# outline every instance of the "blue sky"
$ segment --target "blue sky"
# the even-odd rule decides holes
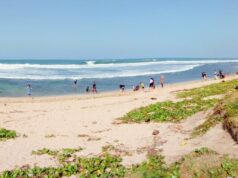
[[[0,59],[7,59],[13,58],[22,59],[69,59],[123,58],[170,57],[238,57],[238,1],[232,0],[141,0],[41,0],[37,1],[31,0],[0,0]]]

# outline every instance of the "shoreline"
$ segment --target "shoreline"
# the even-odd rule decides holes
[[[145,87],[145,89],[144,90],[134,91],[131,89],[127,89],[123,92],[120,91],[120,89],[117,90],[100,92],[95,94],[93,93],[89,93],[71,94],[59,95],[39,96],[19,96],[15,97],[7,96],[1,96],[0,98],[0,102],[8,101],[7,102],[11,101],[12,102],[19,101],[19,103],[21,99],[22,102],[32,100],[32,101],[57,100],[61,100],[82,99],[87,99],[108,97],[125,96],[133,94],[135,94],[143,92],[153,92],[154,90],[150,90],[149,87]],[[238,79],[238,75],[234,74],[232,74],[223,79],[219,79],[215,80],[214,78],[210,78],[206,80],[201,79],[193,80],[182,82],[180,82],[164,84],[164,88],[162,88],[157,83],[155,90],[162,90],[168,89],[171,90],[171,88],[182,86],[193,85],[201,85],[202,83],[202,86],[208,85],[212,83],[218,83],[222,81],[223,80],[228,80]]]

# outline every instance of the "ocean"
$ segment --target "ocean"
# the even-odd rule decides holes
[[[141,82],[144,82],[148,86],[150,76],[154,78],[156,83],[159,84],[160,75],[163,74],[165,78],[165,83],[171,83],[188,81],[201,79],[201,73],[206,72],[211,79],[216,71],[221,70],[225,73],[230,74],[238,71],[238,59],[222,59],[178,58],[151,58],[149,59],[119,59],[75,60],[66,59],[64,60],[30,60],[32,59],[24,60],[0,60],[0,96],[5,97],[11,97],[26,96],[26,85],[31,83],[33,96],[67,95],[70,94],[84,94],[87,86],[91,87],[93,82],[96,81],[98,92],[119,90],[119,85],[122,84],[126,85],[126,89],[130,89]],[[73,81],[77,79],[77,87],[74,86]]]

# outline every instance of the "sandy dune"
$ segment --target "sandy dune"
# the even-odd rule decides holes
[[[102,147],[111,144],[121,149],[130,153],[130,155],[123,155],[123,164],[128,165],[141,162],[145,157],[147,150],[151,148],[160,150],[168,162],[170,163],[178,159],[183,155],[199,147],[204,146],[211,148],[220,153],[227,153],[238,157],[238,146],[222,128],[219,124],[203,136],[195,139],[188,139],[192,129],[203,122],[206,116],[210,111],[198,113],[182,122],[177,124],[173,123],[154,123],[132,124],[115,124],[115,120],[135,108],[148,105],[159,101],[170,100],[175,100],[174,92],[177,91],[206,85],[220,81],[211,80],[207,81],[198,81],[167,85],[164,89],[159,88],[152,91],[126,92],[124,93],[116,92],[93,95],[69,96],[46,97],[34,98],[0,98],[0,127],[16,130],[19,136],[15,139],[9,140],[4,142],[0,142],[0,171],[8,169],[12,169],[16,166],[22,166],[26,164],[42,166],[54,166],[58,164],[57,161],[46,155],[36,156],[31,154],[32,151],[46,147],[51,149],[74,148],[79,146],[85,149],[78,154],[84,156],[100,154]],[[160,133],[156,136],[152,135],[153,130],[159,130]],[[233,76],[228,79],[237,78]]]

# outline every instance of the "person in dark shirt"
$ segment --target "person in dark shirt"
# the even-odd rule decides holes
[[[90,91],[90,89],[88,85],[86,88],[86,93],[89,93]]]
[[[125,89],[125,85],[121,84],[120,86],[119,84],[119,87],[123,93]]]
[[[150,78],[149,85],[149,87],[154,89],[155,87],[155,82],[153,78]]]
[[[97,93],[96,84],[95,80],[93,83],[92,90],[93,93]]]

